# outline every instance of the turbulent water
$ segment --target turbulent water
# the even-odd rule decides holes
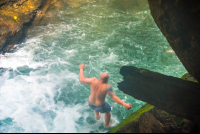
[[[157,27],[150,13],[148,5],[146,1],[140,2],[113,0],[89,0],[85,1],[77,0],[67,2],[63,8],[57,9],[55,13],[51,17],[52,19],[47,26],[38,26],[33,29],[31,33],[22,44],[18,44],[15,52],[0,55],[0,132],[96,132],[106,132],[112,128],[105,128],[104,123],[104,116],[102,113],[100,121],[96,121],[94,113],[87,104],[87,101],[90,93],[90,89],[88,85],[81,84],[79,81],[79,64],[84,62],[87,66],[84,72],[86,77],[99,77],[102,72],[109,72],[109,82],[112,86],[116,95],[127,103],[132,103],[132,109],[128,111],[107,96],[107,101],[112,107],[111,117],[114,122],[114,127],[133,112],[140,108],[145,103],[127,95],[120,91],[117,87],[117,83],[122,81],[123,77],[119,73],[121,67],[125,65],[131,65],[168,75],[176,77],[182,76],[186,71],[182,64],[174,53],[167,53],[171,48],[165,38]],[[56,23],[52,23],[55,17]]]

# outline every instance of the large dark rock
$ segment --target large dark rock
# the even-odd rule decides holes
[[[189,73],[193,76],[199,81],[200,81],[200,47],[200,14],[200,1],[198,0],[148,0],[149,5],[151,12],[152,15],[157,25],[160,29],[163,34],[167,39],[170,45],[182,63]]]
[[[122,82],[118,83],[118,88],[128,95],[130,95],[135,98],[146,102],[170,113],[175,115],[189,119],[196,122],[200,122],[200,103],[199,105],[200,99],[200,88],[199,83],[197,83],[189,81],[182,80],[182,79],[164,75],[159,73],[150,71],[145,69],[141,69],[131,66],[123,66],[120,70],[120,74],[122,75],[124,80]]]

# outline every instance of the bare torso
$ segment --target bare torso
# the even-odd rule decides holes
[[[105,100],[107,92],[106,86],[109,84],[103,83],[99,80],[97,79],[95,79],[90,86],[91,88],[91,93],[89,97],[89,102],[95,105],[103,105],[105,102]]]

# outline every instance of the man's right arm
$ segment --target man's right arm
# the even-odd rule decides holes
[[[109,84],[107,87],[108,93],[107,93],[109,97],[119,104],[123,106],[128,110],[131,108],[131,104],[129,103],[127,103],[123,102],[120,98],[115,95],[111,86]]]
[[[90,78],[86,78],[84,75],[84,72],[83,71],[85,70],[86,66],[85,67],[83,63],[82,62],[79,66],[80,70],[79,79],[80,77],[80,82],[84,84],[90,85],[93,83],[91,82],[97,79],[94,77]]]

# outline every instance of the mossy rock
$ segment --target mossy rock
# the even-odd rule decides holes
[[[189,81],[192,81],[198,83],[198,81],[192,76],[188,73],[184,74],[181,78],[181,79]]]
[[[132,122],[140,117],[141,114],[147,112],[152,109],[154,108],[154,106],[147,103],[146,104],[136,111],[129,116],[119,124],[108,132],[109,133],[114,133],[118,131],[118,130],[126,125],[131,122]]]

